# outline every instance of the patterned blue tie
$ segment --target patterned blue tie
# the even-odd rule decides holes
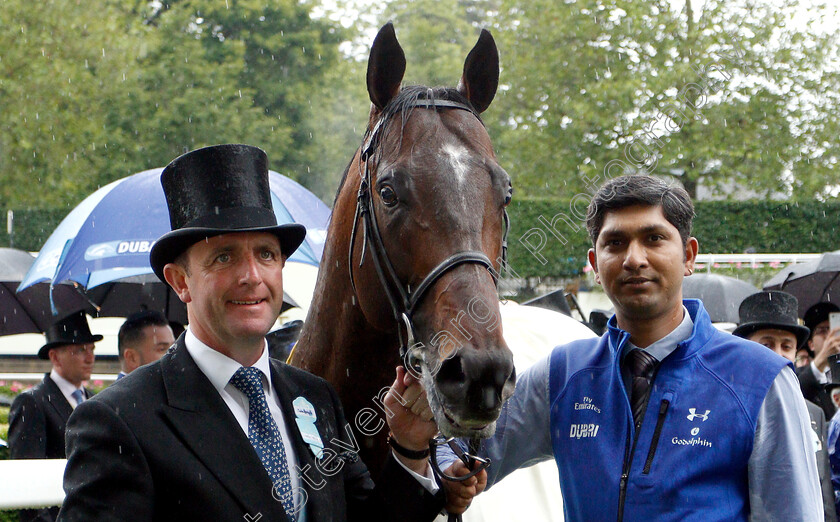
[[[75,401],[77,406],[84,402],[85,398],[83,393],[82,390],[76,389],[71,394]]]
[[[240,367],[231,379],[230,383],[248,397],[249,405],[248,437],[256,452],[262,462],[274,485],[274,498],[279,498],[288,516],[294,521],[294,503],[289,472],[282,437],[277,425],[271,415],[264,393],[260,370],[253,367]]]

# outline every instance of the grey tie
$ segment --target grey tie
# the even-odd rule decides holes
[[[285,511],[291,520],[296,520],[291,480],[281,433],[271,414],[265,395],[262,383],[260,370],[254,367],[240,367],[230,380],[231,384],[239,390],[248,398],[249,407],[248,437],[274,485],[273,497],[280,499]]]
[[[85,401],[85,397],[83,391],[79,389],[75,389],[71,394],[75,401],[77,406],[81,404],[81,403]]]
[[[635,426],[640,426],[644,411],[652,377],[658,361],[652,356],[643,350],[639,349],[632,349],[625,357],[625,363],[631,375],[631,395],[630,400]]]

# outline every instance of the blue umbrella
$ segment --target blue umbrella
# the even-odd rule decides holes
[[[125,316],[144,307],[165,311],[171,320],[186,323],[185,309],[178,299],[152,272],[149,262],[149,251],[155,240],[171,229],[164,193],[159,180],[162,169],[151,169],[116,181],[96,191],[71,211],[50,236],[18,289],[21,296],[40,291],[48,284],[53,286],[52,305],[53,315],[63,315],[70,308],[78,308],[77,301],[71,305],[56,298],[55,287],[71,285],[83,290],[91,304],[91,312],[101,316]],[[308,228],[306,241],[288,260],[317,266],[323,251],[326,228],[330,213],[329,208],[315,196],[297,183],[271,170],[269,176],[272,203],[279,223],[299,222]]]

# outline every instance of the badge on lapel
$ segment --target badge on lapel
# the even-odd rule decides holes
[[[324,447],[323,443],[315,425],[317,417],[314,407],[310,402],[303,397],[297,397],[292,403],[296,418],[295,421],[302,438],[309,446],[315,457],[320,459],[322,455]]]

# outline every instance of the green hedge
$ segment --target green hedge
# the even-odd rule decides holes
[[[699,239],[701,253],[783,252],[794,253],[813,253],[840,249],[840,202],[824,203],[810,201],[798,203],[770,201],[697,201],[694,234]],[[509,208],[512,226],[509,236],[509,264],[514,273],[521,277],[567,277],[579,275],[586,263],[586,252],[590,246],[582,218],[588,199],[576,200],[574,210],[568,200],[557,200],[514,198]],[[29,209],[14,211],[14,247],[34,251],[40,249],[46,239],[69,211],[63,209]],[[0,245],[9,246],[9,237],[6,233],[6,212],[0,218]]]
[[[825,203],[813,202],[794,203],[759,201],[727,202],[716,201],[704,201],[695,203],[696,215],[693,233],[699,240],[701,253],[771,253],[775,252],[798,253],[815,253],[840,249],[840,202]],[[573,209],[569,201],[514,198],[509,208],[512,225],[508,240],[509,248],[509,265],[519,277],[566,277],[580,275],[586,263],[586,254],[590,245],[582,218],[587,201],[583,199],[575,202],[577,206]],[[553,224],[554,231],[549,230]]]

